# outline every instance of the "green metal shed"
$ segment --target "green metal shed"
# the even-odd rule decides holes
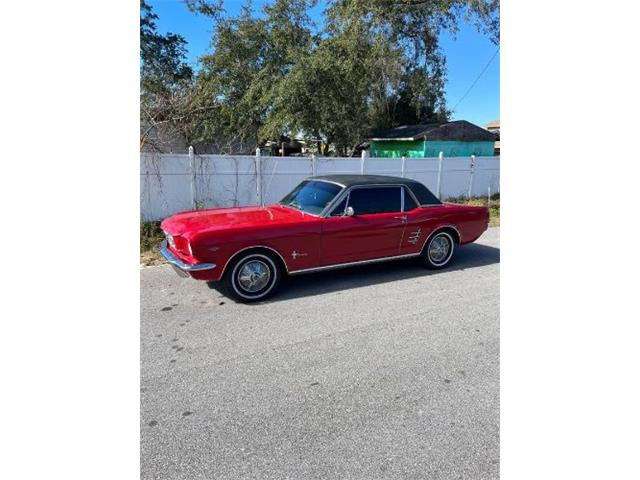
[[[384,157],[399,158],[403,156],[415,158],[424,157],[437,157],[441,151],[444,156],[450,157],[469,156],[493,156],[496,135],[476,125],[464,120],[460,120],[439,124],[427,124],[403,126],[377,132],[370,140],[370,157]]]

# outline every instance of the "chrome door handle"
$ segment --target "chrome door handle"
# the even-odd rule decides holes
[[[405,215],[401,216],[394,216],[395,220],[396,219],[402,220],[403,223],[406,223],[407,221],[407,216]]]

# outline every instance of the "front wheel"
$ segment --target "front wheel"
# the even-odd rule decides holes
[[[444,268],[450,261],[453,255],[455,247],[455,242],[452,236],[446,231],[441,231],[435,233],[427,242],[421,256],[424,264],[428,268],[435,269]]]
[[[267,253],[247,253],[234,260],[233,264],[228,269],[222,282],[226,293],[237,301],[244,303],[257,302],[265,299],[275,291],[282,275],[281,267],[276,259]]]

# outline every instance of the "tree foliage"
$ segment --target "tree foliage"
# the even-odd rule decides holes
[[[171,136],[179,135],[171,130],[180,129],[180,110],[184,103],[183,99],[190,94],[193,75],[192,69],[185,63],[186,53],[186,41],[182,36],[172,33],[163,35],[158,32],[155,22],[158,18],[148,3],[144,0],[140,0],[140,104],[141,126],[141,148],[148,141],[151,133],[161,128]]]
[[[445,102],[446,62],[438,40],[443,29],[455,34],[461,20],[473,23],[495,42],[499,42],[499,0],[335,0],[327,2],[324,25],[319,29],[313,24],[308,13],[317,0],[273,0],[256,13],[248,2],[237,16],[226,16],[220,0],[184,0],[190,10],[211,17],[213,25],[212,52],[201,58],[201,68],[192,83],[182,66],[184,43],[170,34],[157,40],[152,12],[148,12],[143,23],[141,2],[141,44],[145,28],[150,34],[157,58],[145,53],[141,46],[142,63],[149,65],[146,88],[162,88],[173,93],[180,90],[183,96],[175,118],[180,118],[181,131],[190,142],[205,144],[217,143],[218,148],[231,152],[245,146],[270,140],[277,141],[284,136],[302,136],[317,142],[319,151],[326,154],[329,145],[339,154],[347,154],[375,130],[405,124],[445,121],[449,115]]]
[[[222,18],[216,24],[213,41],[213,52],[201,59],[202,68],[195,85],[198,107],[202,113],[193,117],[192,121],[196,126],[196,137],[199,142],[207,142],[215,138],[224,139],[229,147],[267,140],[277,140],[290,130],[287,120],[290,108],[283,103],[283,89],[284,83],[298,63],[310,53],[314,42],[307,13],[312,2],[305,0],[277,0],[263,8],[264,17],[254,17],[250,4],[245,5],[238,16]]]
[[[140,7],[141,14],[140,21],[140,47],[141,69],[141,94],[161,94],[178,89],[189,83],[192,77],[192,69],[185,63],[186,49],[186,41],[182,36],[172,33],[162,35],[157,32],[156,24],[157,16],[145,0],[140,0]]]

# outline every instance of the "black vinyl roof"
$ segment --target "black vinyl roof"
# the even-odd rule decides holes
[[[421,183],[415,180],[401,177],[378,175],[339,174],[338,174],[312,177],[308,180],[317,180],[333,182],[342,185],[347,188],[354,186],[379,185],[404,185],[412,191],[420,205],[426,205],[441,204],[440,200],[426,187]]]

